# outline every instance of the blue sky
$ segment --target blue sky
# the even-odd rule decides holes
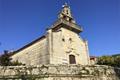
[[[1,42],[0,49],[0,53],[2,53],[4,49],[5,50],[15,50],[30,42],[44,34],[45,34],[45,29],[50,26],[51,26],[53,22],[57,19],[58,14],[61,9],[61,6],[66,2],[70,5],[73,15],[77,23],[83,27],[84,31],[80,34],[83,38],[88,40],[89,45],[89,49],[90,55],[100,56],[101,55],[108,55],[120,53],[120,0],[0,0],[0,44]]]

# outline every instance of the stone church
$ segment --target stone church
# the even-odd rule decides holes
[[[42,36],[28,44],[19,49],[14,52],[14,55],[11,56],[12,60],[15,61],[19,60],[17,61],[24,63],[22,64],[31,65],[50,64],[74,64],[89,65],[90,63],[89,53],[88,49],[88,45],[87,41],[83,40],[79,35],[79,33],[81,33],[83,31],[81,27],[77,24],[76,23],[71,13],[70,7],[66,4],[64,5],[63,5],[62,9],[59,14],[58,17],[58,18],[54,24],[46,30],[46,34]]]

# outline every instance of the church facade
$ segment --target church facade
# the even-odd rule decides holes
[[[89,53],[88,49],[88,45],[87,41],[83,40],[79,35],[79,33],[83,31],[81,27],[82,26],[77,25],[71,13],[70,7],[66,4],[64,4],[62,9],[58,16],[58,18],[56,22],[48,29],[47,28],[46,34],[30,43],[19,49],[14,52],[14,55],[11,56],[12,60],[15,61],[19,60],[17,61],[24,63],[22,64],[31,65],[50,64],[74,64],[89,65],[90,63]]]

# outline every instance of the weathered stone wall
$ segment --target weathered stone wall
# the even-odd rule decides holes
[[[76,59],[76,64],[89,65],[89,58],[90,60],[89,55],[87,48],[87,45],[85,41],[83,40],[82,39],[76,32],[69,30],[65,28],[62,28],[62,36],[61,37],[65,39],[65,42],[62,42],[63,50],[65,53],[66,55],[67,53],[67,56],[71,55],[75,55]],[[68,63],[69,61],[69,57],[67,57]]]
[[[73,55],[75,56],[76,64],[79,64],[86,65],[90,64],[89,52],[87,46],[88,48],[87,43],[88,42],[83,41],[76,32],[72,31],[62,27],[63,28],[60,28],[56,31],[51,33],[52,35],[53,41],[52,39],[53,43],[52,46],[53,50],[52,54],[49,55],[51,55],[50,59],[51,57],[51,63],[49,64],[70,64],[69,57],[69,55]]]
[[[13,66],[5,67],[1,66],[0,69],[0,80],[4,80],[6,79],[11,80],[15,79],[16,80],[120,80],[120,68],[115,68],[108,66],[98,66],[100,65],[93,66],[89,66],[73,65],[42,65],[38,66]]]
[[[41,40],[39,40],[39,41],[24,49],[18,52],[14,55],[12,57],[13,61],[19,60],[17,61],[24,63],[22,64],[31,65],[45,64],[49,64],[49,55],[47,47],[47,39],[45,38]]]

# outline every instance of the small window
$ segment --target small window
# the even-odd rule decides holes
[[[63,41],[65,42],[65,39],[63,37],[62,40]]]
[[[73,42],[72,39],[73,38],[69,38],[70,43]]]
[[[69,41],[72,41],[72,38],[69,38]]]
[[[67,14],[69,14],[68,11],[67,9]]]

